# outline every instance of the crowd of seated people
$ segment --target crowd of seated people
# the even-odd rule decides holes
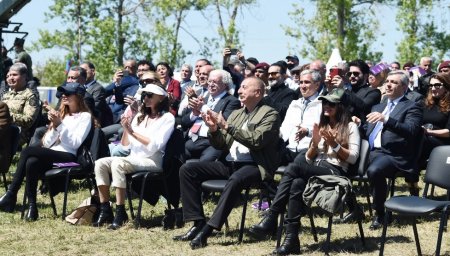
[[[179,82],[174,76],[174,68],[164,61],[154,65],[150,61],[129,59],[124,62],[124,68],[114,72],[111,84],[104,87],[95,80],[95,63],[85,62],[70,69],[65,83],[57,89],[59,101],[55,109],[43,103],[46,126],[37,129],[30,145],[22,149],[16,171],[7,192],[0,199],[0,210],[10,212],[15,210],[18,191],[25,179],[28,202],[27,220],[37,220],[36,192],[38,180],[46,170],[51,169],[54,162],[76,161],[76,152],[93,126],[101,127],[106,136],[115,142],[110,146],[111,156],[96,160],[94,171],[101,204],[99,217],[92,222],[97,228],[107,223],[111,229],[118,229],[128,221],[125,204],[126,175],[143,169],[161,171],[166,145],[174,129],[181,129],[185,136],[185,154],[187,159],[199,159],[184,164],[178,169],[184,220],[194,222],[186,233],[173,238],[177,241],[189,241],[193,250],[205,246],[214,229],[220,231],[242,190],[265,181],[273,181],[275,172],[279,166],[286,166],[272,205],[261,222],[252,226],[250,232],[257,235],[273,234],[277,226],[277,216],[287,210],[285,241],[274,253],[280,255],[298,254],[300,250],[299,233],[299,221],[307,206],[302,201],[302,194],[310,177],[324,175],[349,176],[350,166],[357,163],[361,139],[368,140],[370,148],[367,172],[376,212],[369,229],[380,229],[385,214],[384,205],[387,195],[387,179],[399,173],[406,178],[412,195],[417,195],[420,171],[426,168],[427,160],[433,148],[450,143],[450,61],[442,61],[434,73],[432,58],[421,58],[419,65],[405,63],[402,71],[400,63],[368,65],[364,60],[354,60],[347,63],[337,63],[328,70],[322,60],[300,64],[297,55],[288,55],[286,59],[269,64],[253,58],[245,58],[242,51],[226,48],[222,52],[223,66],[216,69],[207,58],[197,60],[194,67],[187,63],[179,67],[181,74]],[[28,72],[25,64],[15,63],[10,68],[6,77],[9,90],[1,93],[0,112],[0,132],[4,133],[9,125],[19,126],[22,136],[21,145],[29,141],[31,136],[27,131],[40,114],[39,100],[27,86]],[[209,221],[203,211],[201,182],[212,179],[224,179],[228,181]],[[350,212],[341,221],[345,222],[364,219],[364,214],[353,193],[345,201]],[[110,187],[115,188],[116,196],[115,215],[110,202]],[[419,77],[409,69],[420,68],[426,72]],[[8,152],[2,147],[0,159]]]

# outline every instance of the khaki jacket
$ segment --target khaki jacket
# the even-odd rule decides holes
[[[211,145],[218,149],[229,149],[235,140],[248,148],[253,159],[258,166],[263,180],[268,180],[273,179],[273,175],[279,164],[280,156],[278,148],[279,143],[279,131],[281,123],[278,112],[274,109],[266,105],[261,101],[254,110],[253,112],[249,113],[243,108],[233,111],[227,119],[229,126],[227,130],[218,129],[216,132],[208,133]],[[247,121],[247,130],[241,129],[243,124]]]

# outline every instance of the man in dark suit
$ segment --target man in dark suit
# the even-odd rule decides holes
[[[422,109],[421,105],[409,100],[404,96],[408,86],[409,76],[402,71],[392,71],[388,76],[384,84],[388,101],[374,106],[371,113],[367,115],[367,122],[364,126],[371,150],[369,157],[369,165],[367,171],[369,181],[373,190],[373,197],[376,213],[371,225],[370,229],[377,229],[381,227],[385,213],[384,204],[387,194],[387,189],[386,178],[394,176],[396,172],[405,172],[406,176],[413,174],[417,171],[417,162],[415,150],[417,150],[418,137],[420,137],[422,118]]]
[[[89,62],[85,62],[79,66],[86,70],[86,74],[87,74],[85,83],[86,91],[92,95],[94,99],[95,103],[95,107],[99,112],[99,121],[102,127],[108,126],[108,125],[112,124],[113,120],[112,113],[106,102],[106,92],[104,88],[95,78],[95,67],[93,63]]]
[[[207,137],[208,128],[201,117],[201,113],[205,113],[209,108],[218,114],[220,111],[226,120],[233,110],[240,108],[240,101],[228,93],[232,80],[231,76],[226,70],[214,70],[210,72],[208,79],[208,95],[204,98],[201,96],[189,98],[189,106],[184,110],[181,121],[181,124],[184,130],[188,131],[188,139],[185,144],[186,159],[195,158],[200,158],[200,161],[214,161],[220,158],[222,154],[222,150],[219,150],[212,147]]]

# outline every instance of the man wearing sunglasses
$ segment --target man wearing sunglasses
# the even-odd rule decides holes
[[[359,119],[364,121],[366,115],[370,113],[372,107],[380,102],[381,98],[381,94],[380,90],[372,88],[368,85],[367,81],[370,71],[369,66],[362,60],[355,60],[349,63],[349,71],[345,74],[352,88],[345,91],[346,95],[345,99],[350,106],[350,110],[353,116],[355,116]],[[340,83],[336,84],[336,87],[344,88],[344,82],[342,78]]]

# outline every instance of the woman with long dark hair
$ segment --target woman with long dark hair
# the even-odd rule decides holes
[[[135,172],[141,170],[160,171],[162,168],[163,157],[166,144],[174,129],[174,116],[168,112],[169,108],[169,102],[166,91],[158,85],[153,84],[149,84],[144,88],[139,90],[138,93],[141,97],[143,103],[137,115],[131,120],[127,117],[122,117],[121,121],[124,131],[121,141],[122,147],[129,147],[130,151],[129,155],[125,157],[108,157],[97,160],[95,164],[95,175],[101,204],[99,217],[92,225],[99,227],[106,223],[112,223],[109,228],[116,229],[123,225],[128,219],[124,204],[125,204],[126,174]],[[110,197],[109,190],[111,186],[116,188],[116,213],[114,217],[109,201]],[[112,176],[112,183],[110,177],[110,176]]]
[[[357,161],[359,154],[360,137],[357,125],[351,121],[351,116],[342,100],[344,93],[344,89],[335,89],[326,96],[320,96],[318,99],[322,101],[322,111],[319,124],[315,124],[313,128],[311,142],[306,154],[298,155],[293,162],[288,165],[278,187],[276,195],[267,215],[262,220],[259,224],[253,226],[249,231],[258,236],[265,236],[275,233],[277,225],[277,218],[279,214],[284,212],[286,205],[288,205],[286,223],[286,236],[282,245],[274,251],[275,254],[280,255],[296,254],[300,253],[299,230],[301,216],[305,211],[306,206],[303,202],[302,195],[309,178],[313,176],[328,175],[340,175],[345,176],[348,170],[349,166]],[[362,218],[363,212],[356,204],[356,199],[354,194],[350,194],[347,204],[350,210],[355,218]]]
[[[167,91],[170,107],[170,112],[175,116],[176,116],[181,98],[182,93],[180,84],[179,80],[173,79],[173,70],[167,62],[161,62],[156,65],[157,73],[159,74],[161,83],[163,87]]]
[[[435,147],[443,145],[450,145],[450,74],[444,73],[437,73],[432,75],[430,80],[428,93],[425,102],[423,117],[424,138],[422,151],[420,159],[420,168],[426,168],[426,162],[431,152]]]
[[[46,171],[52,168],[53,163],[58,162],[75,162],[77,150],[81,145],[88,135],[93,123],[91,114],[83,99],[85,92],[85,87],[77,83],[68,83],[57,88],[58,92],[61,93],[61,104],[58,112],[47,105],[49,123],[47,131],[42,140],[42,146],[30,146],[24,149],[21,153],[15,174],[6,194],[0,198],[0,209],[11,213],[15,208],[18,192],[25,176],[26,176],[26,188],[29,206],[28,212],[26,216],[26,220],[33,221],[38,218],[38,211],[36,205],[36,196],[38,180]]]

